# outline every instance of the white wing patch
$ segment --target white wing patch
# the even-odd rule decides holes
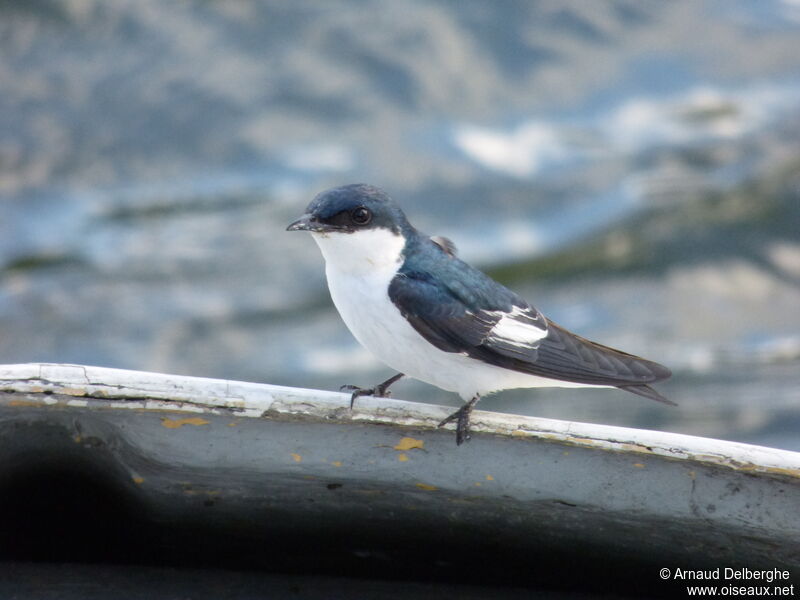
[[[534,348],[538,347],[538,341],[545,337],[548,332],[547,325],[544,318],[529,309],[514,306],[510,313],[495,311],[489,314],[502,315],[500,319],[491,330],[488,337],[491,340],[522,347]]]

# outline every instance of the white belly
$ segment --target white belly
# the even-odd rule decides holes
[[[539,387],[587,387],[583,385],[538,377],[486,364],[462,354],[445,352],[428,343],[404,318],[388,296],[388,280],[374,275],[353,276],[349,273],[344,274],[329,266],[326,270],[330,292],[334,303],[343,320],[357,340],[388,366],[411,377],[459,394],[464,400],[504,389]]]

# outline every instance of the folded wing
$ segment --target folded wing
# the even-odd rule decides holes
[[[671,376],[670,370],[657,363],[586,340],[547,320],[533,307],[505,288],[494,282],[493,294],[482,293],[470,286],[446,285],[426,273],[409,272],[396,275],[389,288],[390,298],[413,327],[432,344],[443,351],[462,353],[493,365],[543,377],[586,384],[615,386],[658,401],[672,403],[647,385]],[[480,284],[485,287],[487,280],[480,280]]]

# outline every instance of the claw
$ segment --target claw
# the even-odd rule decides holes
[[[340,387],[340,392],[352,392],[350,404],[351,411],[353,407],[355,400],[360,396],[387,397],[391,396],[391,392],[387,388],[405,375],[402,373],[398,373],[387,380],[371,388],[363,388],[349,384],[344,385]]]
[[[456,411],[448,416],[439,423],[437,427],[441,427],[454,420],[457,420],[456,433],[456,442],[458,446],[471,439],[470,430],[470,416],[473,408],[481,396],[477,395]]]

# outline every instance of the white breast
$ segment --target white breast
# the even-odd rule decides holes
[[[429,343],[409,324],[388,296],[389,284],[402,264],[404,238],[383,228],[353,233],[312,234],[326,261],[326,275],[332,299],[343,320],[356,339],[388,366],[411,377],[459,394],[465,401],[478,394],[483,395],[503,389],[535,387],[586,387],[579,384],[547,379],[489,365],[462,354],[444,352]]]

